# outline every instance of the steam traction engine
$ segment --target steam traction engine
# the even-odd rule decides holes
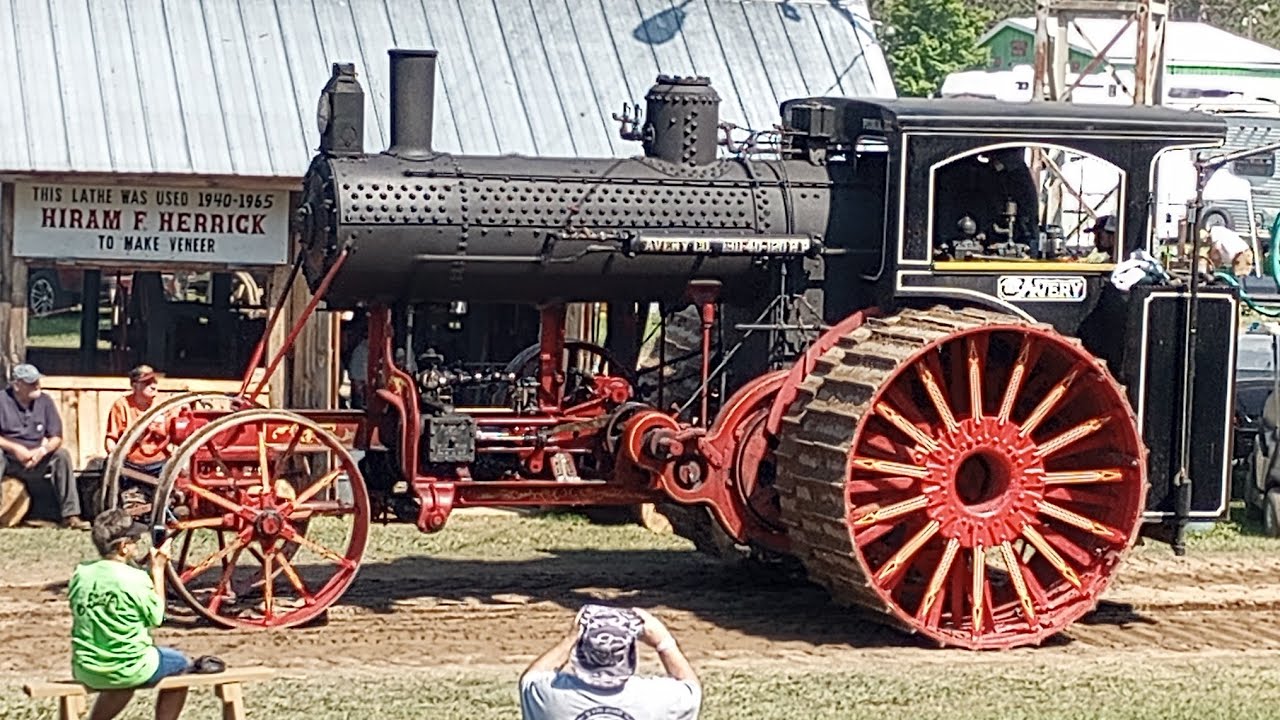
[[[109,467],[107,502],[124,502],[121,487],[141,488],[158,534],[174,537],[173,585],[194,610],[224,626],[292,626],[309,621],[340,597],[357,572],[371,519],[413,521],[424,533],[442,530],[453,508],[484,505],[572,506],[667,502],[686,508],[684,532],[795,559],[837,599],[880,611],[888,621],[952,647],[1003,648],[1041,642],[1091,610],[1138,533],[1179,541],[1186,521],[1223,512],[1228,462],[1235,295],[1156,282],[1118,291],[1108,280],[1113,266],[1073,258],[1041,212],[1041,173],[1057,152],[1084,153],[1117,167],[1118,254],[1147,246],[1152,163],[1165,148],[1221,144],[1225,127],[1208,116],[1166,110],[929,100],[799,99],[783,102],[779,128],[748,146],[719,137],[718,98],[707,80],[660,77],[647,96],[645,118],[623,112],[623,136],[643,142],[644,156],[626,160],[455,156],[431,148],[435,51],[391,51],[392,145],[385,153],[362,148],[364,97],[351,66],[337,65],[320,101],[321,148],[307,174],[299,220],[304,250],[294,269],[329,308],[368,313],[370,399],[366,411],[280,411],[258,407],[248,381],[236,397],[185,396],[154,412],[171,417],[178,447],[159,479]],[[532,374],[478,370],[410,343],[413,313],[457,303],[523,303],[538,307],[541,336]],[[640,307],[693,308],[700,342],[696,395],[642,385],[634,373],[635,335],[604,348],[565,338],[565,305],[607,302],[611,316],[641,324]],[[1191,308],[1197,313],[1198,342],[1182,330]],[[733,157],[717,159],[717,145],[730,144]]]

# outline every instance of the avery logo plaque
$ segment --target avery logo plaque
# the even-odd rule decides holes
[[[1086,281],[1084,277],[1076,276],[1057,277],[1051,276],[1000,276],[998,280],[998,298],[1005,300],[1031,302],[1082,302],[1086,294]]]

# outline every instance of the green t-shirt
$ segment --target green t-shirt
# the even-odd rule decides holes
[[[164,603],[156,593],[148,573],[138,568],[114,560],[99,560],[80,564],[73,573],[68,591],[73,617],[72,634],[72,671],[77,681],[93,689],[116,689],[142,686],[159,667],[159,656],[150,634],[150,628],[159,626],[163,619]]]

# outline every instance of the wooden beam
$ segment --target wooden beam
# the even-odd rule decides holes
[[[0,383],[6,382],[13,366],[25,361],[27,337],[27,265],[14,256],[14,186],[8,183],[0,185],[0,370],[3,374]]]
[[[140,360],[164,372],[171,372],[169,368],[172,326],[170,322],[171,312],[160,272],[152,270],[134,272],[131,293],[137,302],[137,318],[141,320],[144,330],[144,351]]]
[[[246,716],[241,685],[236,682],[215,686],[215,694],[223,703],[222,716],[223,720],[245,720]]]
[[[1167,13],[1168,2],[1156,0],[1119,1],[1114,0],[1049,0],[1050,12],[1069,12],[1081,14],[1091,14],[1108,17],[1148,10],[1154,14],[1162,14]]]
[[[333,383],[331,373],[336,365],[336,356],[332,351],[333,342],[332,331],[335,313],[327,311],[317,311],[308,320],[298,337],[289,359],[288,392],[285,399],[287,406],[302,409],[327,409],[335,406],[336,398],[330,396],[330,388]],[[291,321],[300,315],[312,296],[305,282],[297,282],[291,301]]]
[[[257,666],[229,668],[219,673],[191,673],[167,677],[158,682],[153,688],[157,690],[200,687],[216,687],[222,685],[268,680],[275,677],[276,673],[273,669]],[[72,680],[53,682],[28,683],[23,686],[24,694],[33,699],[78,695],[83,696],[93,692],[79,683]]]
[[[588,334],[586,330],[586,319],[588,307],[586,303],[570,303],[566,305],[565,316],[565,340],[588,340]]]
[[[49,390],[93,391],[119,394],[129,392],[130,388],[128,378],[122,375],[110,376],[88,376],[44,375],[41,381],[42,387]],[[221,393],[230,393],[238,389],[240,380],[236,379],[220,379],[188,378],[177,376],[160,375],[158,381],[158,390],[162,393],[212,392]]]
[[[148,174],[144,175],[54,172],[50,173],[30,172],[0,173],[0,182],[13,183],[27,183],[31,182],[48,183],[128,185],[151,187],[215,188],[250,190],[276,190],[299,191],[302,186],[302,178],[286,176],[245,176],[231,175],[225,176],[207,175],[197,176],[182,174]]]

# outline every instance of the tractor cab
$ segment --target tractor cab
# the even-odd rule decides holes
[[[1159,243],[1154,240],[1154,166],[1169,151],[1221,146],[1226,134],[1226,123],[1214,116],[1168,109],[1011,102],[968,99],[908,99],[886,100],[817,98],[787,102],[782,109],[786,125],[795,131],[792,146],[882,146],[886,151],[884,237],[879,254],[861,253],[863,278],[881,278],[899,299],[944,296],[1051,323],[1060,330],[1073,333],[1092,310],[1114,267],[1140,249],[1159,257]]]

